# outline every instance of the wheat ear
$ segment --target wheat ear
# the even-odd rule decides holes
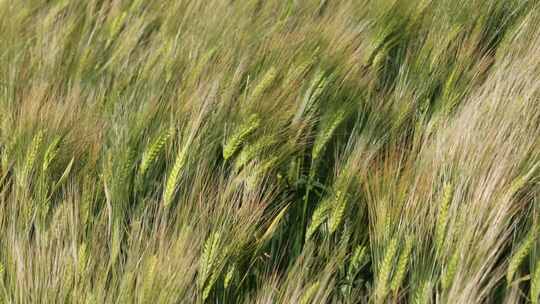
[[[435,234],[435,238],[436,248],[438,252],[441,252],[444,240],[446,228],[448,220],[448,213],[450,202],[451,202],[453,189],[450,183],[446,183],[443,189],[443,194],[438,213]]]
[[[249,119],[238,128],[236,130],[230,138],[228,139],[223,148],[223,157],[226,161],[232,156],[245,141],[249,135],[255,131],[259,127],[261,120],[257,114],[252,114]]]
[[[328,142],[337,128],[345,118],[345,111],[342,109],[340,109],[332,116],[330,120],[320,131],[317,135],[313,144],[312,157],[313,162],[315,163],[318,161]]]
[[[394,276],[392,280],[390,289],[394,292],[398,290],[402,283],[406,275],[410,257],[413,247],[413,239],[408,237],[405,242],[405,246],[399,257],[397,267]]]
[[[507,271],[506,278],[508,285],[512,282],[513,278],[519,267],[528,254],[537,237],[538,231],[537,225],[533,225],[533,226],[525,238],[512,257],[511,257]]]
[[[176,189],[180,173],[186,163],[188,146],[187,143],[180,151],[176,157],[175,162],[171,171],[167,179],[165,188],[163,196],[164,206],[167,207],[171,202]]]
[[[330,211],[330,205],[328,200],[324,200],[326,201],[321,202],[319,206],[315,210],[311,218],[311,221],[307,229],[306,236],[306,240],[310,239],[317,230],[320,225],[327,219],[329,211]]]
[[[139,175],[144,176],[148,169],[155,161],[159,153],[171,135],[171,132],[167,131],[164,131],[151,143],[143,153],[141,163],[139,169]]]
[[[395,237],[391,239],[386,251],[379,269],[379,274],[378,276],[374,294],[376,299],[379,300],[376,302],[383,302],[386,297],[388,293],[388,280],[390,276],[392,270],[392,266],[394,261],[397,250],[398,243],[398,239]]]
[[[333,234],[339,227],[342,221],[343,217],[347,204],[346,194],[338,190],[336,194],[334,204],[332,208],[332,211],[329,217],[328,223],[329,229],[330,234]]]
[[[531,281],[530,293],[531,303],[534,304],[538,304],[539,302],[540,290],[540,259],[537,259],[534,271]]]

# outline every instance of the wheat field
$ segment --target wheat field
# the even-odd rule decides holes
[[[20,0],[0,0],[0,303],[417,303],[540,303],[540,2],[536,0]]]

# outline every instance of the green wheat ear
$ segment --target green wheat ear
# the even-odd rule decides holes
[[[358,245],[354,251],[349,263],[349,267],[347,275],[349,279],[353,279],[356,275],[368,261],[367,253],[367,249],[366,246],[360,245]]]
[[[163,196],[164,206],[167,207],[171,202],[173,198],[178,181],[180,173],[186,163],[188,146],[186,143],[183,148],[179,152],[177,156],[173,167],[167,179],[167,180]]]
[[[446,228],[448,220],[448,212],[453,193],[453,189],[450,183],[446,183],[443,189],[443,194],[438,213],[436,226],[435,235],[436,248],[438,252],[440,252],[444,241],[445,233]]]
[[[86,243],[82,243],[79,249],[77,257],[78,261],[77,266],[77,270],[80,276],[81,275],[86,271],[87,260],[88,256],[87,247]]]
[[[310,86],[305,93],[301,103],[294,116],[291,122],[296,125],[304,119],[314,117],[315,113],[318,108],[320,102],[320,98],[325,90],[327,83],[326,79],[322,71],[318,71],[315,75],[312,81]]]
[[[219,273],[214,269],[219,260],[220,254],[219,248],[221,240],[221,236],[219,232],[215,232],[210,235],[206,241],[203,250],[200,260],[199,265],[199,271],[197,283],[199,289],[202,293],[204,301],[208,297],[209,293],[217,279]]]
[[[320,203],[320,204],[315,210],[311,218],[311,221],[307,229],[306,234],[306,240],[309,240],[317,230],[322,223],[327,219],[330,209],[330,204],[328,200],[326,200]]]
[[[260,245],[262,245],[268,241],[269,240],[270,240],[273,235],[277,230],[282,220],[285,216],[288,210],[289,206],[289,205],[284,206],[281,211],[277,214],[268,227],[265,232],[258,241]]]
[[[461,255],[459,254],[461,254],[460,250],[456,250],[449,260],[448,266],[447,266],[444,274],[441,279],[441,283],[443,290],[446,290],[451,287],[455,276]]]
[[[307,91],[305,95],[303,105],[305,106],[304,111],[308,113],[312,112],[316,102],[318,102],[328,84],[328,82],[323,72],[319,70],[315,75],[311,85]]]
[[[319,288],[320,283],[321,282],[317,281],[311,285],[305,292],[302,297],[300,301],[301,304],[305,304],[312,303],[313,298],[316,294]]]
[[[394,292],[398,290],[402,283],[404,279],[407,272],[407,268],[409,263],[410,256],[412,252],[413,246],[413,239],[408,237],[405,243],[405,246],[399,257],[397,267],[394,276],[392,280],[390,289]]]
[[[324,124],[324,125],[317,135],[314,142],[312,152],[312,159],[315,164],[318,161],[327,144],[333,135],[333,134],[340,124],[344,121],[346,113],[344,109],[340,109],[332,116],[328,123]]]
[[[161,133],[147,148],[143,153],[142,159],[139,170],[139,175],[144,176],[148,169],[154,162],[156,160],[159,153],[164,146],[171,135],[171,132],[168,130]]]
[[[538,229],[537,225],[533,225],[531,229],[524,240],[511,258],[509,264],[506,276],[507,283],[510,284],[512,281],[516,272],[528,254],[536,239],[538,234]]]
[[[276,137],[272,135],[268,135],[259,139],[253,143],[245,146],[236,158],[234,168],[238,170],[249,162],[254,159],[259,155],[266,149],[271,146],[275,144],[277,141]]]
[[[512,196],[521,190],[527,183],[540,166],[540,162],[536,162],[532,167],[526,174],[514,180],[507,191],[507,196]]]
[[[540,290],[540,259],[537,259],[535,267],[534,272],[531,283],[530,292],[531,303],[536,304],[540,303],[539,302]]]
[[[272,66],[265,74],[261,80],[258,84],[254,89],[252,94],[251,97],[252,100],[256,100],[260,98],[273,84],[277,77],[277,70],[273,67]]]
[[[329,217],[328,223],[329,229],[329,233],[332,234],[338,229],[342,221],[345,210],[347,205],[347,201],[346,194],[338,190],[335,197],[334,204],[332,208],[332,211]]]
[[[53,162],[57,155],[59,150],[60,137],[58,135],[49,145],[46,151],[45,152],[43,159],[42,172],[47,172],[49,168],[51,163]]]
[[[392,269],[393,262],[397,251],[398,239],[395,237],[391,239],[389,244],[387,248],[381,264],[379,273],[376,284],[375,291],[375,296],[378,302],[383,302],[386,297],[388,293],[388,282]]]
[[[430,289],[430,285],[429,281],[425,281],[418,284],[418,288],[415,291],[412,296],[411,303],[416,304],[424,304],[429,303],[429,297],[428,293]]]
[[[251,176],[254,180],[254,181],[258,181],[262,176],[270,170],[278,165],[281,159],[280,155],[274,155],[257,164],[256,165]]]
[[[215,271],[214,271],[211,276],[206,286],[203,291],[202,296],[203,301],[206,301],[211,292],[213,287],[217,280],[219,276],[219,272]]]
[[[224,280],[224,289],[228,289],[228,288],[234,280],[235,277],[237,272],[236,265],[235,263],[231,264],[230,264],[227,270]]]
[[[293,81],[298,78],[302,76],[305,76],[306,74],[311,68],[314,62],[315,61],[311,58],[308,60],[303,62],[296,65],[291,69],[289,71],[286,78],[288,82]]]
[[[1,155],[1,168],[4,172],[7,171],[10,166],[12,161],[12,157],[11,156],[14,150],[16,145],[16,141],[15,139],[11,139],[11,140],[7,142],[7,144],[3,147]]]
[[[44,136],[44,133],[41,129],[34,137],[32,140],[29,151],[28,151],[22,171],[22,175],[21,182],[24,183],[30,174],[34,166],[34,164],[37,158],[37,155],[41,146],[42,141]]]
[[[202,286],[207,278],[210,271],[215,261],[221,240],[221,236],[219,232],[214,233],[210,234],[205,243],[201,256],[199,267],[199,286],[203,287]]]
[[[127,17],[127,13],[125,12],[121,12],[123,13],[117,16],[116,16],[110,25],[109,30],[109,37],[107,40],[107,45],[109,45],[114,37],[119,33],[122,26],[126,17]]]
[[[143,269],[145,275],[145,279],[142,284],[141,289],[144,301],[142,302],[148,302],[149,299],[152,292],[153,283],[155,279],[158,272],[157,269],[159,260],[157,255],[153,254],[147,258]]]
[[[363,263],[367,252],[367,250],[366,246],[360,245],[358,245],[354,251],[350,264],[351,269],[358,270],[359,270]]]
[[[243,144],[249,135],[250,136],[260,125],[261,121],[260,117],[256,114],[252,114],[247,121],[240,126],[236,130],[229,139],[228,139],[223,148],[223,159],[228,160]]]

